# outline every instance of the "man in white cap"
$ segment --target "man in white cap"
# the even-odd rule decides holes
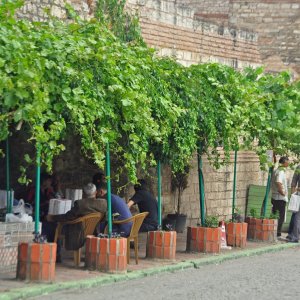
[[[107,201],[104,199],[96,199],[96,186],[92,183],[88,183],[83,189],[86,198],[79,200],[75,201],[73,206],[70,211],[69,210],[66,214],[58,215],[48,215],[47,219],[51,219],[49,221],[61,222],[73,220],[79,217],[81,217],[91,213],[98,212],[105,214],[107,209]]]
[[[93,213],[98,212],[102,213],[104,218],[107,208],[107,201],[104,199],[96,199],[96,186],[92,183],[88,183],[83,189],[86,198],[79,200],[75,201],[73,206],[71,210],[64,214],[60,215],[47,215],[47,221],[52,222],[61,222],[70,221],[89,214]],[[66,250],[76,250],[82,247],[82,243],[84,243],[84,240],[82,240],[82,223],[77,223],[79,224],[64,225],[65,245]],[[52,229],[51,232],[46,233],[48,242],[53,242],[54,238],[55,230]],[[58,258],[57,262],[61,260],[59,250],[58,253]]]

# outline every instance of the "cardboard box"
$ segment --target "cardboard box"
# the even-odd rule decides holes
[[[64,214],[70,210],[72,205],[72,200],[64,199],[51,199],[49,205],[49,212],[47,213],[54,215]]]

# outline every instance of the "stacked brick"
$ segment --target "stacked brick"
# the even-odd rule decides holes
[[[163,231],[152,231],[148,233],[147,241],[146,256],[149,258],[175,260],[176,252],[176,243],[177,233],[174,231],[167,232]]]
[[[246,223],[235,223],[229,222],[231,223],[226,224],[226,230],[227,244],[230,246],[244,248],[246,247],[247,239],[247,232],[248,224]]]
[[[186,249],[189,253],[189,251],[195,252],[214,253],[220,253],[221,249],[221,236],[222,232],[220,227],[216,228],[200,227],[188,227],[187,234],[187,244]]]
[[[249,217],[248,218],[247,216],[246,221],[248,224],[248,232],[247,236],[249,240],[261,241],[268,242],[273,242],[277,240],[277,226],[278,222],[277,219],[261,219]]]
[[[125,238],[100,238],[92,236],[87,236],[86,240],[86,244],[85,265],[89,270],[96,270],[109,273],[123,273],[127,271],[127,239]]]
[[[20,243],[18,247],[18,254],[17,277],[18,279],[23,280],[42,282],[50,282],[54,281],[55,277],[55,268],[57,243],[47,243],[43,244],[33,243]]]

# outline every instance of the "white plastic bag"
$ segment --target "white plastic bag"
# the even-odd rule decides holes
[[[6,216],[6,222],[20,222],[20,218],[16,215],[15,215],[12,213],[7,213]]]
[[[288,210],[294,212],[298,212],[300,207],[300,195],[297,194],[299,193],[295,193],[291,195],[288,207]]]
[[[24,213],[22,214],[26,213],[25,207],[25,203],[23,199],[20,199],[17,206],[13,206],[12,211],[12,212],[16,214],[17,213]]]
[[[33,220],[32,216],[27,215],[29,214],[23,213],[25,214],[21,213],[19,216],[20,222],[25,223],[32,222]]]
[[[33,221],[32,217],[25,213],[21,213],[18,215],[14,215],[13,213],[10,213],[6,214],[6,222],[12,222],[21,223],[25,223],[32,222]]]

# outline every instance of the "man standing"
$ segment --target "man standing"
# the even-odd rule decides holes
[[[298,165],[294,173],[291,185],[291,193],[296,193],[294,192],[300,191],[300,165]]]
[[[157,230],[158,222],[158,205],[156,200],[154,197],[147,189],[146,183],[144,179],[140,179],[136,185],[134,185],[135,193],[131,199],[129,200],[128,204],[127,204],[129,208],[133,205],[137,204],[139,209],[140,213],[145,212],[149,212],[148,216],[144,219],[144,221],[141,226],[140,231],[140,232],[144,232],[153,231]]]
[[[112,194],[111,195],[111,206],[112,214],[118,215],[117,219],[118,221],[130,218],[132,217],[132,215],[128,207],[123,199],[116,195]],[[112,228],[113,232],[119,233],[121,236],[128,237],[130,234],[131,229],[132,225],[132,221],[127,223],[121,224],[113,224]],[[101,198],[105,198],[107,201],[107,189],[106,182],[102,182],[98,185],[97,189],[97,193]]]
[[[300,212],[296,212],[292,214],[289,226],[287,240],[291,242],[298,242],[299,238],[298,229],[300,221]],[[300,166],[299,164],[294,173],[291,185],[291,192],[292,194],[298,191],[300,191]]]
[[[281,231],[285,216],[285,210],[286,204],[288,201],[288,190],[286,176],[285,171],[289,164],[289,160],[288,157],[284,156],[280,158],[279,162],[279,166],[274,173],[272,179],[272,197],[271,201],[272,205],[272,213],[274,214],[279,211],[279,216],[277,232],[277,236],[280,237],[281,235]]]

